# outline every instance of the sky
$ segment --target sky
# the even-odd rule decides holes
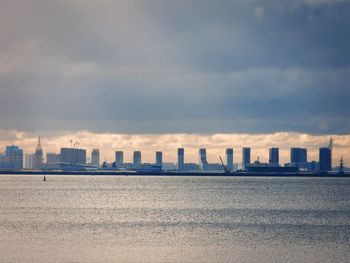
[[[341,142],[347,141],[350,135],[350,48],[350,1],[334,0],[243,1],[183,0],[172,1],[150,0],[135,1],[89,0],[2,0],[0,4],[0,123],[1,146],[20,142],[24,147],[40,134],[49,139],[61,138],[60,144],[66,143],[66,136],[84,141],[83,133],[103,141],[92,141],[97,145],[105,144],[117,136],[129,136],[131,145],[135,135],[150,140],[159,148],[167,148],[165,139],[180,135],[190,139],[196,136],[198,144],[192,147],[216,147],[216,143],[207,143],[207,138],[222,136],[226,138],[246,138],[236,146],[248,145],[259,147],[252,142],[259,136],[271,139],[264,146],[276,144],[288,133],[290,143],[286,148],[299,143],[298,137],[311,139],[304,144],[314,144],[314,148],[324,145],[331,135],[339,137]],[[227,141],[224,146],[236,145],[236,142]],[[94,147],[89,140],[84,147]],[[343,149],[337,157],[350,151]]]

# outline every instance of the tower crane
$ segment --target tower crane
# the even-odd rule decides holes
[[[231,173],[224,164],[222,159],[220,155],[219,156],[220,160],[223,167],[224,171],[226,174],[230,174]]]
[[[76,141],[75,144],[75,148],[77,148],[80,143],[78,142],[80,141]]]

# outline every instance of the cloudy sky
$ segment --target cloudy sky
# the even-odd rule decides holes
[[[308,135],[322,138],[318,143],[324,143],[329,135],[348,137],[350,133],[350,48],[350,1],[334,0],[283,0],[247,1],[179,0],[175,1],[147,0],[138,1],[86,0],[1,0],[0,5],[0,125],[3,144],[14,142],[24,134],[29,138],[35,138],[39,133],[62,138],[68,133],[75,138],[83,131],[96,135],[111,134],[138,135],[146,137],[150,134],[162,136],[169,134],[198,134],[202,138],[216,134],[246,135],[253,139],[255,135],[291,134]],[[14,129],[18,134],[15,140],[5,140],[12,137]]]

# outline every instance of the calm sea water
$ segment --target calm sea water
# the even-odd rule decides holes
[[[349,262],[350,254],[350,178],[271,178],[185,177],[123,177],[101,176],[47,176],[48,181],[42,182],[42,176],[16,176],[0,176],[0,262]]]

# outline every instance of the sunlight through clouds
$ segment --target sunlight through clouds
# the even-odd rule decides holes
[[[258,156],[262,162],[268,162],[268,147],[280,147],[280,160],[284,163],[290,161],[290,147],[306,147],[308,150],[308,160],[318,160],[318,148],[328,146],[329,140],[331,136],[334,138],[333,162],[334,166],[338,165],[340,157],[343,156],[346,163],[350,162],[350,135],[314,135],[297,133],[282,132],[267,134],[158,134],[137,134],[95,133],[88,131],[78,131],[76,132],[62,132],[54,134],[41,134],[41,139],[44,152],[59,152],[61,147],[70,147],[70,140],[79,141],[79,147],[86,149],[88,157],[93,148],[99,148],[101,153],[101,159],[105,159],[108,161],[114,161],[114,152],[117,150],[124,150],[125,160],[131,162],[133,151],[138,150],[142,151],[143,162],[153,162],[155,157],[155,151],[162,150],[165,162],[176,162],[177,158],[177,148],[181,147],[185,147],[185,162],[198,162],[198,149],[203,147],[207,148],[207,153],[209,162],[219,162],[218,155],[224,156],[225,148],[234,148],[234,160],[237,164],[241,162],[241,147],[252,147],[252,161],[256,160]],[[24,148],[25,153],[33,153],[37,142],[38,134],[31,133],[13,130],[0,130],[0,148],[3,150],[6,145],[14,144]]]

